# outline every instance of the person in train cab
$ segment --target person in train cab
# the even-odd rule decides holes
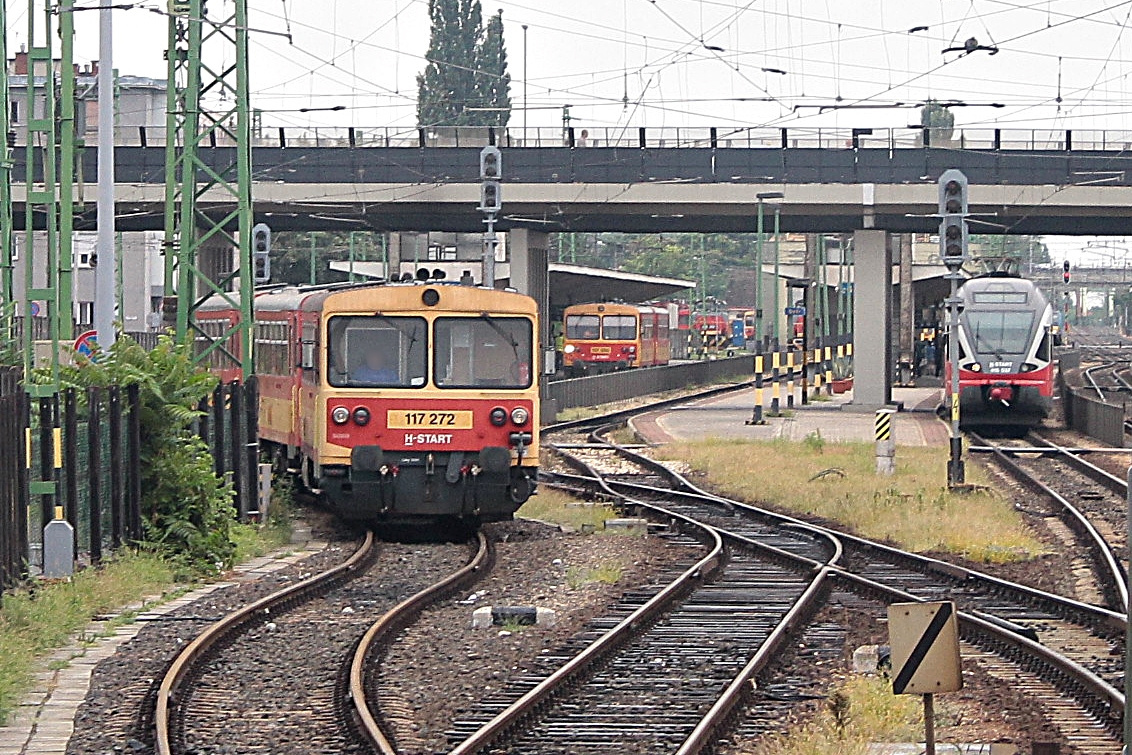
[[[400,384],[400,379],[396,370],[390,367],[386,352],[375,346],[370,348],[366,353],[364,362],[355,369],[351,376],[351,382],[368,385],[381,385]]]

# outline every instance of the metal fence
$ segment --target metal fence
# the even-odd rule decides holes
[[[77,563],[98,563],[108,551],[143,538],[142,501],[141,400],[139,386],[69,389],[50,397],[32,399],[20,388],[6,392],[7,371],[0,371],[0,472],[0,591],[18,582],[42,563],[42,528],[60,513],[74,528]],[[258,512],[258,393],[254,378],[245,383],[222,384],[200,404],[201,414],[193,429],[209,444],[218,478],[231,479],[241,519]],[[33,479],[55,482],[53,492],[31,492]]]
[[[752,376],[754,367],[753,355],[745,354],[740,356],[682,364],[636,369],[558,381],[548,384],[544,398],[556,401],[558,410],[583,406],[592,406],[670,390],[679,389],[698,384],[707,384],[739,376]]]
[[[1106,403],[1086,396],[1084,391],[1068,385],[1063,374],[1059,373],[1059,386],[1065,423],[1069,427],[1092,437],[1111,447],[1124,447],[1124,426],[1125,408],[1123,404]]]

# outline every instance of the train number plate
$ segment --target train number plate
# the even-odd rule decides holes
[[[397,409],[387,411],[387,428],[392,429],[436,428],[441,429],[473,429],[473,412],[468,410],[448,411],[421,411]]]
[[[611,354],[611,347],[591,347],[591,354]]]

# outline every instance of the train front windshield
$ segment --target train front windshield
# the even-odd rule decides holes
[[[1025,354],[1031,344],[1031,336],[1034,318],[1034,313],[1029,311],[969,311],[964,314],[966,322],[968,341],[977,354],[996,356]]]
[[[637,321],[634,315],[605,315],[602,319],[602,336],[604,340],[635,340],[637,333]]]
[[[597,340],[599,337],[599,317],[596,315],[570,315],[566,317],[566,331],[565,335],[567,339],[576,340]]]
[[[531,321],[527,318],[482,316],[478,318],[439,318],[435,321],[434,380],[439,388],[464,388],[497,387],[515,389],[528,388],[532,383],[533,330]]]
[[[427,372],[427,321],[420,317],[374,315],[370,316],[335,316],[328,323],[329,348],[328,352],[330,384],[338,387],[419,387],[425,385]]]

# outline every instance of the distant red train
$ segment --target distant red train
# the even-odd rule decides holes
[[[617,303],[590,303],[568,306],[564,312],[565,328],[563,347],[563,364],[568,372],[577,375],[598,373],[621,369],[662,365],[667,364],[671,357],[669,308]]]

